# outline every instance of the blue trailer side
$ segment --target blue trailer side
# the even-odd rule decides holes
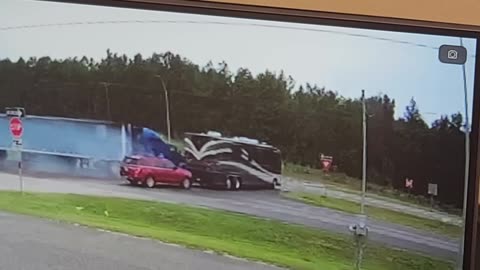
[[[176,163],[181,162],[182,158],[172,153],[170,145],[164,142],[159,134],[150,129],[106,121],[37,116],[27,116],[22,119],[24,129],[23,138],[23,156],[26,161],[35,159],[41,156],[54,156],[66,160],[75,167],[110,170],[112,174],[117,175],[116,169],[119,163],[125,156],[133,154],[157,155],[162,154]],[[9,117],[0,114],[0,158],[8,159],[7,153],[11,146],[12,140],[9,130]]]

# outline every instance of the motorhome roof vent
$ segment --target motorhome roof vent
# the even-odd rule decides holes
[[[238,139],[243,142],[248,143],[255,144],[259,144],[259,141],[258,140],[245,137],[239,137]]]
[[[208,131],[207,134],[209,136],[220,137],[223,135],[219,132],[213,131]]]

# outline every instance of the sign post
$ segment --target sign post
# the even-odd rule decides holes
[[[22,108],[6,108],[6,113],[9,118],[10,116],[10,122],[9,129],[12,136],[12,149],[15,154],[16,160],[18,164],[18,171],[20,186],[20,190],[23,194],[24,187],[22,173],[22,150],[23,144],[22,140],[23,130],[23,124],[21,118],[25,116],[25,110]]]
[[[435,204],[434,197],[436,197],[438,194],[438,186],[437,184],[429,183],[428,186],[428,193],[430,196],[431,203],[431,207],[434,208]]]

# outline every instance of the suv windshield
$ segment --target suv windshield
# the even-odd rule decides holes
[[[129,157],[125,157],[127,158],[124,158],[123,162],[126,164],[133,165],[138,165],[138,163],[139,159]]]

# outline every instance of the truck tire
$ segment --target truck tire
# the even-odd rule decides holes
[[[278,185],[278,180],[276,179],[275,178],[271,184],[270,183],[270,188],[271,190],[275,190],[277,185]]]
[[[238,177],[234,177],[233,180],[233,184],[232,189],[236,191],[240,190],[242,187],[242,182],[240,178]]]
[[[232,190],[233,184],[233,178],[231,176],[227,176],[229,177],[226,177],[224,185],[226,185],[223,187],[227,190]]]

